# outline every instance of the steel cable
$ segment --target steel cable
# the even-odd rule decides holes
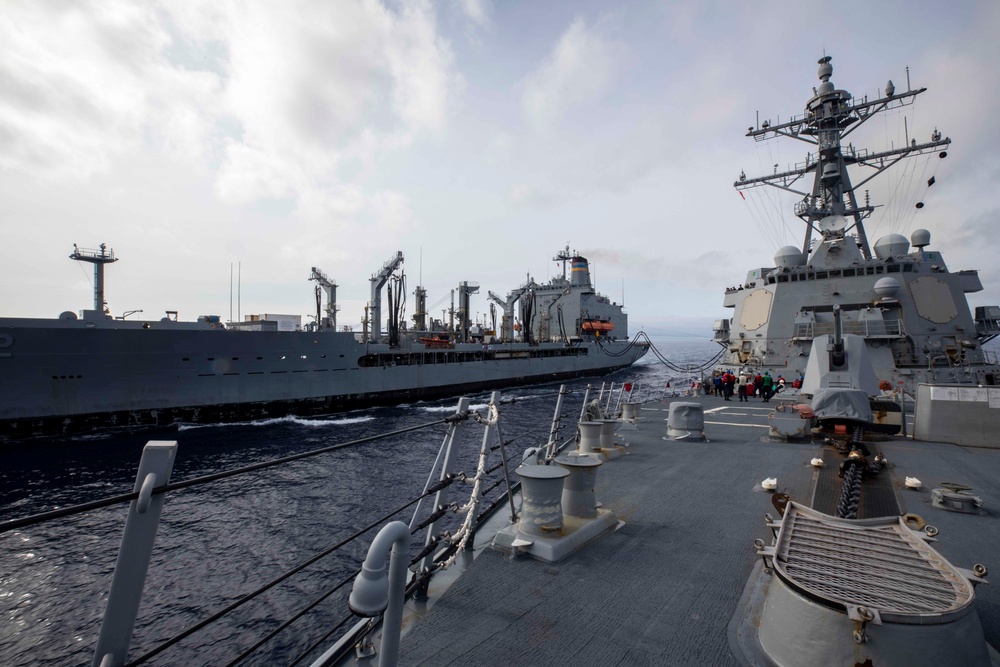
[[[276,466],[345,448],[378,440],[384,438],[403,434],[453,421],[454,416],[432,422],[329,446],[255,464],[154,487],[152,494],[162,494]],[[48,511],[22,518],[0,522],[0,534],[20,528],[82,513],[138,499],[139,492],[131,492],[55,510]],[[463,420],[467,415],[462,415]]]

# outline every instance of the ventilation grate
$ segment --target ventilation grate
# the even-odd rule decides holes
[[[864,606],[877,609],[883,617],[895,615],[900,622],[934,622],[933,615],[940,615],[943,621],[968,607],[974,598],[974,590],[969,580],[897,517],[852,521],[828,516],[794,503],[788,503],[774,547],[774,568],[789,584],[826,603],[845,607]]]

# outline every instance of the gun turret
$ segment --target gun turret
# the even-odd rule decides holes
[[[831,368],[840,368],[844,366],[846,359],[845,348],[843,334],[842,315],[840,305],[833,305],[834,328],[833,346],[831,352]]]

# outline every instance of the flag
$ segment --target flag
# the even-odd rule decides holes
[[[632,384],[630,383],[625,383],[624,386],[626,392],[631,392],[632,390]]]
[[[742,199],[745,201],[745,197],[742,191],[738,191]]]
[[[928,187],[932,186],[936,181],[935,177],[933,175],[927,182]]]

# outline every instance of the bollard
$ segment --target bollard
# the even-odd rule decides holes
[[[523,465],[514,470],[522,480],[522,509],[518,527],[519,532],[528,535],[543,537],[563,529],[563,521],[561,500],[563,481],[570,473],[564,468],[556,466]]]
[[[595,490],[597,474],[597,468],[603,463],[599,457],[592,455],[583,455],[563,454],[555,459],[555,463],[569,471],[569,475],[563,482],[563,488],[561,497],[562,509],[564,515],[587,519],[597,517],[597,503],[595,497]]]
[[[640,403],[631,401],[627,401],[622,404],[622,420],[633,421],[637,420],[638,416]]]
[[[603,425],[602,421],[585,421],[579,423],[580,437],[580,441],[578,447],[578,451],[583,454],[599,453],[601,448],[601,433]]]
[[[667,435],[665,439],[679,440],[683,439],[704,440],[704,416],[702,404],[694,402],[673,402],[669,406]]]
[[[604,420],[600,420],[601,424],[600,437],[600,449],[607,450],[614,449],[614,438],[615,428],[617,424],[617,420],[613,419],[608,419]]]

